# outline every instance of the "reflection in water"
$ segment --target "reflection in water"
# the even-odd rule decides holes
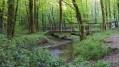
[[[58,49],[53,49],[55,50],[51,50],[50,53],[52,56],[58,56],[62,53],[64,52]]]
[[[50,49],[50,54],[53,56],[60,57],[64,59],[64,60],[69,62],[73,59],[74,53],[74,51],[73,46],[79,43],[79,41],[77,41],[77,42],[69,44],[67,44],[56,47]]]

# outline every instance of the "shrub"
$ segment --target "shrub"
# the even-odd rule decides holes
[[[5,41],[1,39],[0,40],[0,41],[4,41],[1,43],[0,44],[0,67],[52,67],[50,66],[55,67],[63,67],[61,66],[67,67],[64,65],[66,65],[64,61],[62,59],[53,57],[51,56],[50,55],[48,51],[40,48],[41,47],[36,46],[34,42],[26,41],[28,42],[21,42],[23,41],[18,42],[18,40],[16,43],[16,40],[11,41],[6,39],[5,40]]]
[[[111,67],[111,65],[107,62],[103,60],[99,60],[95,66],[96,67]]]
[[[44,39],[48,39],[46,36],[42,35],[35,35],[35,37],[32,33],[32,35],[25,35],[16,37],[15,36],[13,40],[18,43],[21,42],[36,42],[38,40]]]
[[[76,58],[75,58],[73,67],[92,67],[91,63],[90,62],[85,60],[85,59],[80,56]]]
[[[93,42],[92,40],[84,40],[84,42],[83,40],[77,48],[76,49],[76,53],[77,51],[80,55],[81,56],[84,58],[96,60],[99,59],[108,53],[108,48],[105,48],[104,45],[103,47],[101,42],[95,42],[97,41]]]
[[[92,35],[87,37],[88,38],[84,40],[79,43],[78,45],[74,46],[75,52],[77,54],[78,54],[84,58],[89,59],[96,60],[100,59],[104,56],[109,53],[110,49],[109,51],[109,47],[105,47],[104,45],[104,41],[101,40],[103,40],[109,36],[112,32],[108,31],[110,32],[105,32],[101,33],[103,32],[99,33],[96,33]]]

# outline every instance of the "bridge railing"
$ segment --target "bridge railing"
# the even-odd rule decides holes
[[[79,28],[78,23],[67,23],[61,27],[59,26],[54,26],[52,25],[47,28],[51,28],[50,29],[51,32],[56,31],[66,32],[66,31],[70,32],[69,31],[73,32],[71,31],[75,32],[79,31]],[[85,29],[86,32],[91,32],[102,31],[102,23],[84,23],[86,24]],[[113,28],[114,24],[118,22],[119,21],[111,21],[107,23],[106,24],[107,29],[109,29]]]

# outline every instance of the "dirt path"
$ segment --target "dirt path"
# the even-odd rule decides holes
[[[110,46],[112,49],[112,53],[111,53],[107,56],[104,57],[104,60],[108,62],[113,66],[111,67],[119,67],[119,34],[115,34],[117,35],[111,35],[109,39],[108,38],[109,42],[108,41],[107,46]]]

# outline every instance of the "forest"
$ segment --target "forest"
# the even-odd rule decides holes
[[[119,67],[119,0],[0,0],[0,67]]]

